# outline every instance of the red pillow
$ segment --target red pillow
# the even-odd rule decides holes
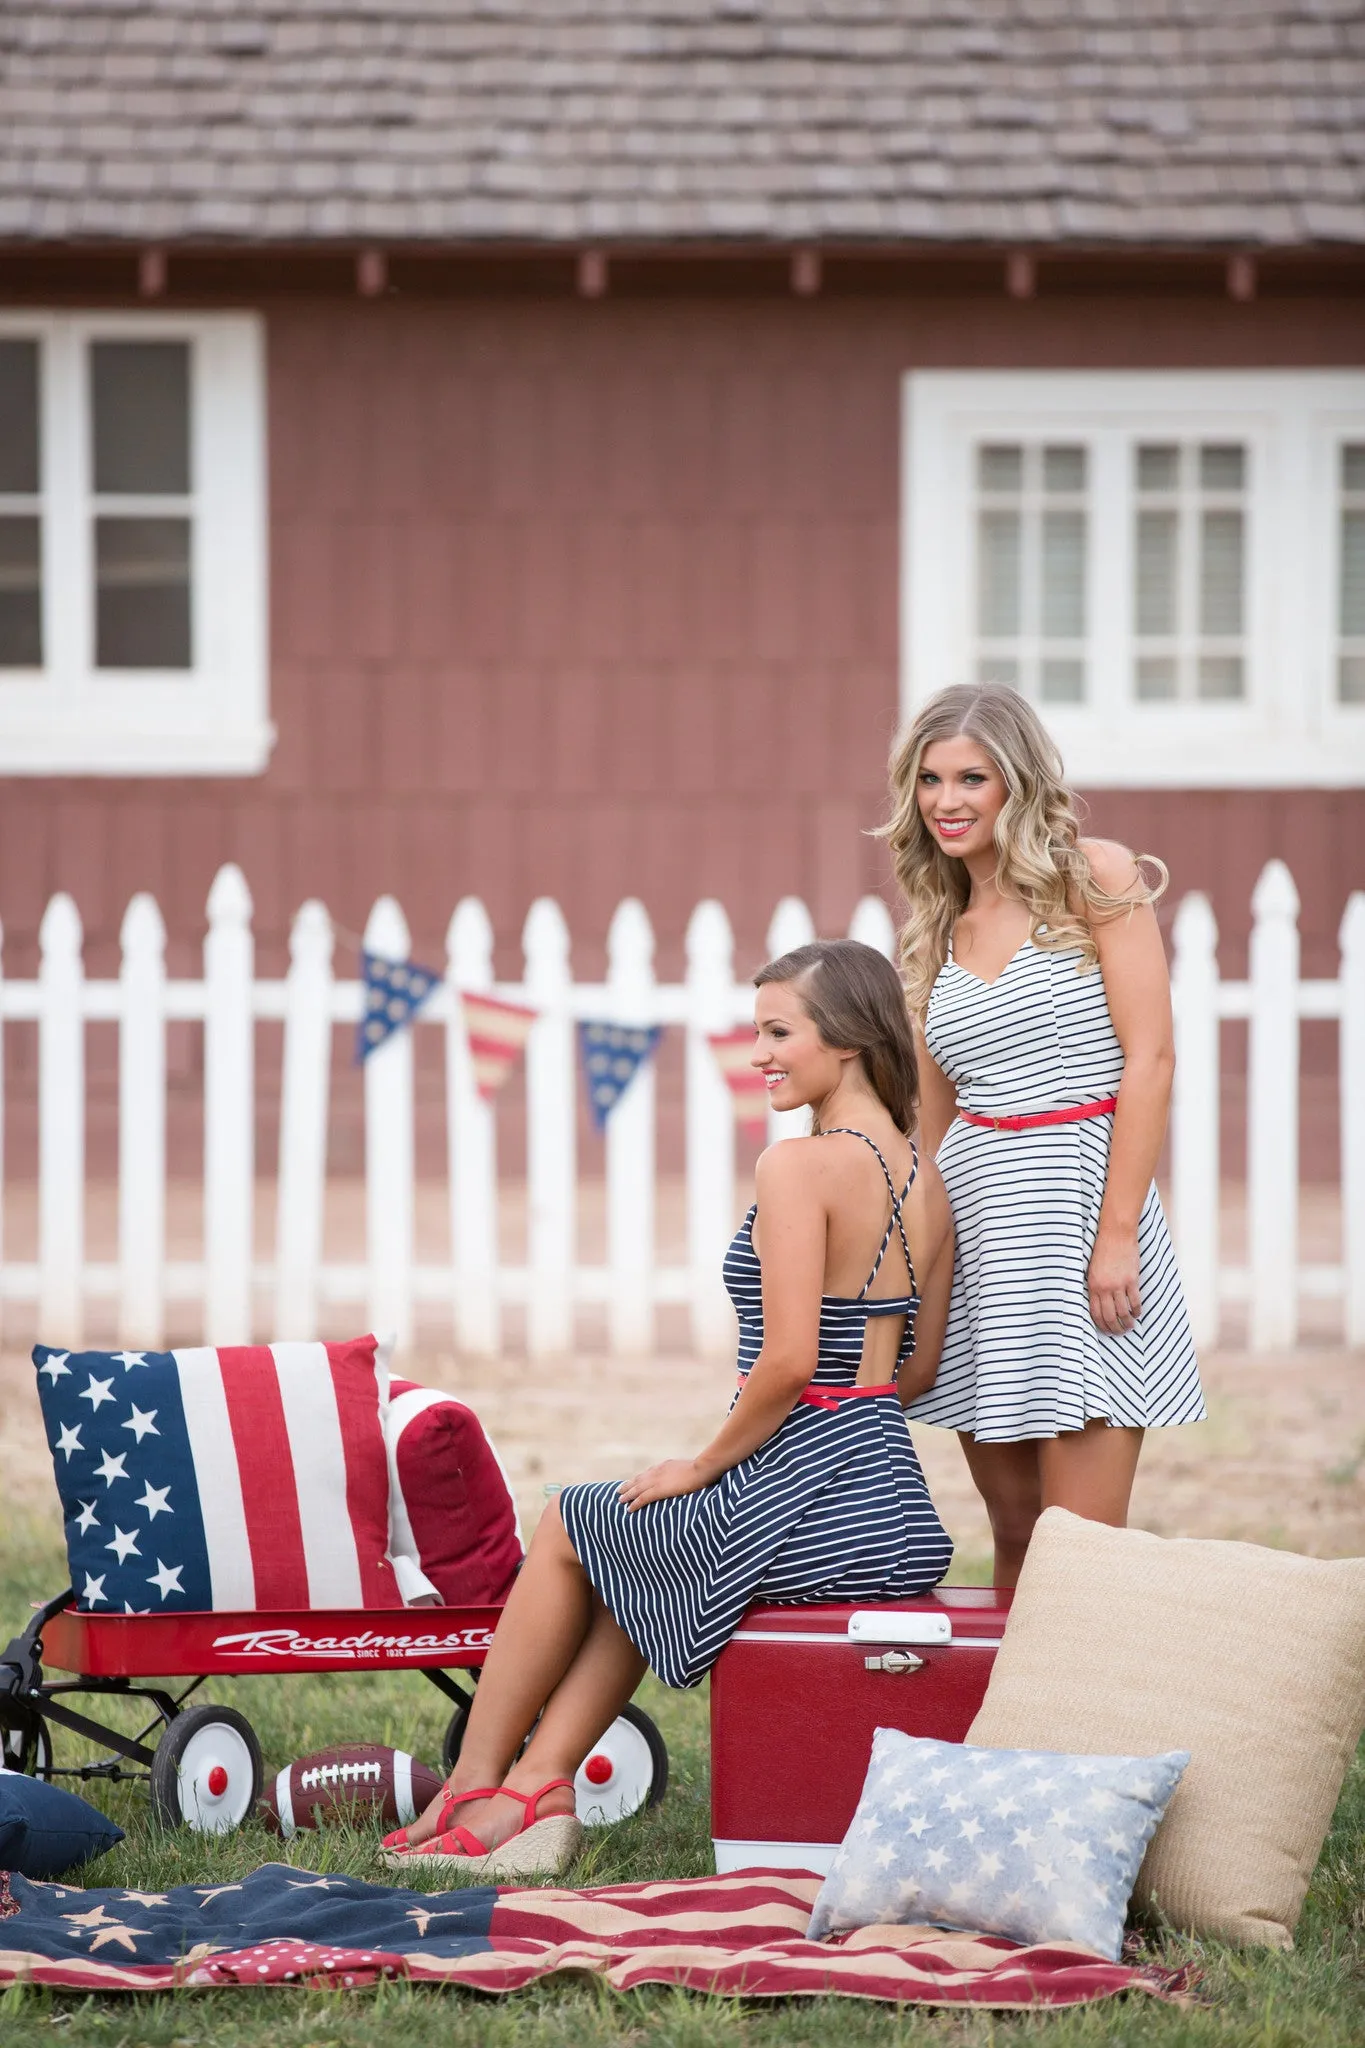
[[[391,1380],[386,1425],[390,1480],[390,1554],[400,1591],[408,1604],[489,1605],[503,1600],[525,1552],[508,1477],[474,1410],[447,1394],[396,1378]]]

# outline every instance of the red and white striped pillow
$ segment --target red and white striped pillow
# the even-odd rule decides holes
[[[389,1461],[390,1557],[400,1592],[407,1604],[490,1605],[502,1601],[525,1554],[512,1489],[498,1455],[473,1409],[448,1394],[397,1378],[391,1380],[385,1427]]]

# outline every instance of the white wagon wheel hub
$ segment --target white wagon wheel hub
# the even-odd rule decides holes
[[[577,1815],[584,1823],[600,1825],[615,1822],[638,1810],[647,1800],[653,1780],[654,1760],[645,1737],[631,1722],[619,1717],[609,1728],[576,1774],[574,1785]]]
[[[246,1743],[235,1729],[225,1724],[210,1724],[194,1732],[178,1761],[177,1775],[180,1806],[186,1823],[202,1832],[228,1832],[240,1825],[250,1809],[253,1784],[253,1761]]]

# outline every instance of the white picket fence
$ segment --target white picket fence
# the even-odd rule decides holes
[[[419,1304],[443,1309],[457,1348],[490,1355],[503,1349],[505,1306],[523,1305],[527,1347],[541,1355],[571,1350],[579,1304],[604,1304],[611,1349],[636,1355],[652,1348],[659,1304],[683,1304],[698,1352],[722,1352],[734,1338],[718,1268],[734,1222],[735,1132],[729,1095],[706,1040],[751,1016],[752,988],[734,981],[732,929],[719,902],[699,903],[687,927],[685,980],[655,981],[652,931],[641,903],[623,901],[611,922],[605,983],[573,980],[568,925],[552,900],[535,902],[524,925],[524,979],[494,982],[491,925],[480,901],[462,900],[448,925],[446,977],[413,1026],[444,1033],[450,1256],[437,1266],[415,1257],[414,1065],[411,1033],[397,1033],[364,1063],[366,1242],[363,1262],[331,1262],[323,1255],[333,1025],[359,1021],[363,985],[333,977],[333,924],[320,901],[304,903],[294,920],[285,979],[255,977],[251,896],[239,869],[226,866],[210,890],[202,979],[167,978],[164,923],[152,897],[136,896],[124,917],[119,979],[85,978],[79,913],[69,895],[54,896],[41,923],[38,979],[0,981],[0,1020],[36,1020],[38,1032],[38,1259],[0,1262],[0,1302],[33,1303],[46,1341],[78,1343],[90,1303],[115,1301],[120,1340],[149,1348],[161,1341],[169,1302],[196,1307],[204,1342],[314,1336],[323,1306],[350,1305],[371,1326],[411,1342]],[[1272,861],[1256,889],[1249,979],[1219,980],[1213,913],[1203,896],[1187,896],[1176,917],[1174,977],[1179,1058],[1173,1115],[1172,1198],[1182,1271],[1199,1341],[1215,1340],[1223,1302],[1247,1300],[1252,1343],[1268,1349],[1294,1343],[1303,1296],[1340,1296],[1347,1340],[1365,1343],[1365,894],[1353,895],[1341,928],[1342,970],[1333,981],[1299,979],[1296,890],[1285,866]],[[685,1031],[686,1263],[663,1264],[656,1253],[655,1073],[644,1067],[621,1099],[606,1127],[606,1263],[585,1264],[578,1255],[577,1064],[573,1027],[579,1018],[677,1026]],[[474,1088],[457,991],[480,991],[537,1009],[523,1068],[506,1086],[526,1088],[527,1257],[517,1265],[501,1256],[496,1112]],[[1301,1265],[1297,1255],[1299,1019],[1340,1021],[1343,1257],[1332,1265]],[[166,1258],[166,1025],[178,1019],[203,1024],[204,1228],[200,1260]],[[91,1019],[119,1024],[118,1257],[102,1264],[85,1256],[85,1029]],[[1219,1265],[1219,1019],[1249,1021],[1247,1266]],[[256,1021],[284,1023],[274,1262],[254,1257]],[[364,934],[372,953],[406,959],[410,935],[397,902],[377,901]],[[807,908],[791,897],[779,904],[767,937],[773,955],[814,936]],[[850,933],[890,953],[892,922],[879,898],[860,903]],[[258,1301],[270,1298],[269,1331],[256,1330]],[[803,1123],[771,1115],[772,1136]]]

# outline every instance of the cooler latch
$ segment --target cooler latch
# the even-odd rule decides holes
[[[899,1675],[923,1668],[924,1660],[907,1651],[892,1649],[879,1654],[865,1656],[864,1663],[866,1670],[894,1675]]]

